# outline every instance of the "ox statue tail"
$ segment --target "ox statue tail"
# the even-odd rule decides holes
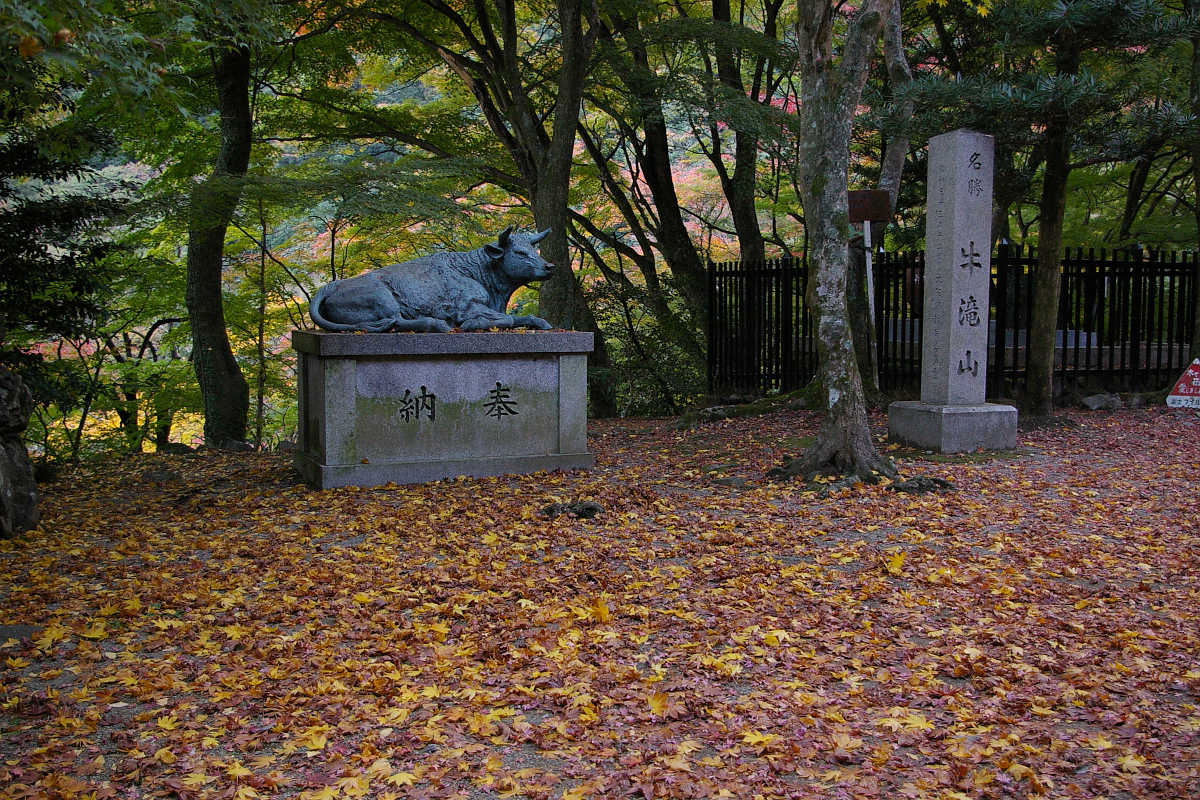
[[[381,332],[386,331],[396,323],[393,319],[387,318],[366,322],[349,324],[329,321],[321,314],[320,307],[330,291],[337,285],[337,280],[322,287],[312,299],[309,308],[310,317],[317,326],[323,329],[335,331],[362,331]]]

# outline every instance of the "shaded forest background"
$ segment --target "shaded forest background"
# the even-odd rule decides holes
[[[554,230],[542,253],[571,269],[515,298],[522,312],[600,335],[590,377],[594,414],[675,414],[703,398],[706,262],[803,254],[809,234],[803,200],[828,178],[805,167],[801,74],[807,38],[795,4],[774,0],[694,2],[328,2],[18,3],[0,0],[0,243],[0,349],[33,394],[26,439],[36,459],[47,463],[200,443],[271,448],[295,435],[295,404],[288,332],[307,325],[307,298],[327,281],[439,249],[475,248],[507,226]],[[880,21],[851,135],[850,188],[887,188],[895,197],[895,218],[876,235],[888,250],[922,246],[926,144],[931,135],[966,126],[997,137],[994,239],[1039,246],[1055,264],[1063,246],[1195,248],[1198,232],[1200,61],[1194,3],[1014,0],[989,4],[903,2]],[[859,7],[830,5],[834,43],[853,32]]]

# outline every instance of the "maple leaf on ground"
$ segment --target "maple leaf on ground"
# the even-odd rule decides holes
[[[1117,762],[1122,771],[1133,773],[1139,773],[1147,764],[1147,759],[1139,754],[1138,753],[1125,753],[1118,757]]]
[[[893,552],[883,560],[883,566],[886,573],[893,576],[899,576],[903,575],[903,568],[906,558],[906,552],[899,550]]]
[[[80,632],[79,635],[84,638],[91,640],[102,640],[108,637],[107,624],[104,620],[97,620]]]
[[[844,732],[837,732],[832,735],[832,742],[835,748],[835,753],[839,752],[846,754],[862,746],[864,741],[860,738],[854,737],[848,733]]]
[[[199,788],[217,779],[213,776],[209,776],[201,772],[192,772],[182,778],[181,782],[186,786],[190,788]]]
[[[791,634],[787,631],[778,629],[766,631],[762,634],[762,641],[769,646],[773,647],[777,647],[792,638]]]
[[[45,627],[38,636],[34,639],[34,643],[39,650],[46,651],[51,649],[55,643],[65,640],[70,632],[68,628],[56,622],[52,622]]]
[[[756,730],[744,731],[741,738],[743,743],[748,744],[754,747],[766,747],[780,738],[776,734],[764,733]]]

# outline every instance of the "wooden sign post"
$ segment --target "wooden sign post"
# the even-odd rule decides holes
[[[891,203],[889,191],[884,190],[860,190],[848,192],[848,214],[850,223],[862,223],[866,258],[867,293],[870,319],[875,319],[872,243],[871,238],[871,222],[889,220],[891,216]]]

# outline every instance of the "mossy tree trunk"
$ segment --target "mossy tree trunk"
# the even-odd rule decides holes
[[[868,0],[852,18],[841,43],[840,58],[834,59],[833,34],[836,13],[831,3],[820,0],[800,0],[797,30],[802,78],[800,120],[802,188],[811,275],[807,299],[817,314],[816,337],[819,360],[818,380],[823,389],[826,414],[814,443],[789,470],[806,476],[822,472],[856,475],[874,481],[881,475],[895,475],[895,466],[878,452],[870,435],[863,388],[854,350],[847,299],[848,248],[851,230],[848,218],[848,169],[852,116],[859,103],[873,46],[893,0]]]

